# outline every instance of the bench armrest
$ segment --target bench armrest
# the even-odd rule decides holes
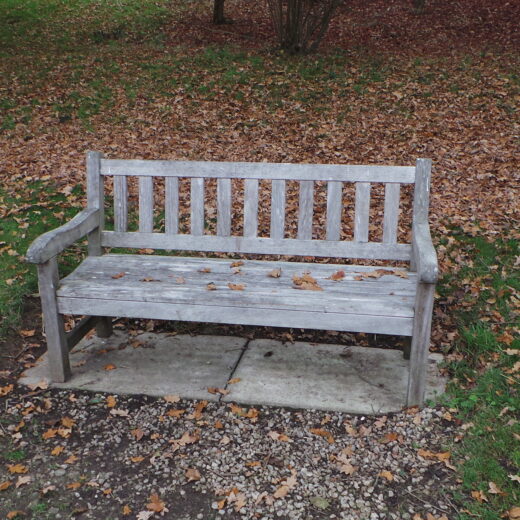
[[[433,245],[431,237],[428,223],[422,222],[418,224],[414,224],[412,233],[413,255],[419,278],[419,282],[434,284],[438,281],[438,265],[436,252]]]
[[[68,222],[61,226],[40,236],[31,243],[26,255],[26,260],[31,263],[42,264],[52,258],[79,239],[83,237],[98,227],[100,223],[100,213],[98,209],[94,208],[90,208],[82,211]]]

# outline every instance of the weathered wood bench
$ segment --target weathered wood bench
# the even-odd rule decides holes
[[[37,238],[28,250],[27,261],[37,264],[51,377],[57,383],[70,377],[69,351],[94,325],[99,336],[108,337],[112,330],[111,317],[179,320],[389,334],[411,337],[407,404],[423,404],[434,292],[438,269],[428,223],[430,160],[419,159],[414,167],[159,161],[103,159],[98,152],[87,153],[87,208],[66,224]],[[88,236],[88,256],[69,276],[59,280],[57,254],[84,236]],[[412,243],[399,243],[400,184],[414,184]],[[179,256],[178,251],[191,251],[299,257],[307,262],[270,261],[247,259],[239,266],[224,258]],[[384,184],[384,196],[381,241],[369,240],[371,184]],[[407,268],[383,269],[379,266],[309,262],[309,257],[404,261]],[[216,215],[216,234],[210,235],[205,227],[205,183],[214,178],[217,186]],[[286,218],[287,186],[299,185],[297,212],[297,236],[289,239]],[[354,220],[352,240],[343,240],[344,186],[353,185]],[[232,183],[243,182],[243,223],[241,236],[232,235],[234,199]],[[322,239],[313,239],[314,191],[327,192],[320,221],[326,232]],[[258,236],[259,206],[259,181],[270,190],[269,204],[261,203],[260,212],[269,211],[269,236]],[[104,248],[146,248],[176,251],[176,255],[104,254]],[[164,196],[164,230],[159,232],[154,221],[154,181]],[[130,185],[138,188],[138,229],[130,231]],[[107,230],[105,212],[107,186],[113,186],[114,230]],[[62,314],[85,315],[71,332],[65,333]],[[184,215],[179,216],[182,203],[190,206],[188,232],[180,233]],[[189,183],[189,197],[179,197],[180,182]]]

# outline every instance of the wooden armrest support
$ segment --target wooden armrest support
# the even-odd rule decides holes
[[[413,234],[412,239],[413,249],[413,253],[416,264],[420,282],[434,284],[438,281],[438,265],[436,253],[432,241],[430,233],[429,225],[425,222],[413,225]]]
[[[68,222],[61,226],[38,237],[30,246],[26,255],[26,260],[31,263],[42,264],[55,256],[76,241],[89,233],[98,227],[100,214],[99,210],[95,208],[89,208],[81,212]]]

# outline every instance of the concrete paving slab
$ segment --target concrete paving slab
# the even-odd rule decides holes
[[[189,399],[204,399],[217,402],[219,396],[207,392],[208,387],[224,388],[242,353],[246,340],[240,337],[173,335],[145,333],[131,338],[123,332],[118,331],[106,340],[94,336],[90,339],[83,339],[71,353],[72,377],[65,383],[53,383],[52,387],[106,392],[110,393],[145,394],[154,396],[177,395]],[[20,380],[22,384],[34,384],[44,379],[48,380],[47,359],[44,355],[36,366],[26,371]],[[105,370],[106,365],[115,365],[115,370]],[[136,341],[140,343],[135,349],[131,344]]]
[[[408,362],[404,360],[401,351],[372,348],[303,343],[285,344],[270,340],[256,340],[250,342],[232,377],[242,379],[237,383],[229,386],[230,393],[222,400],[250,404],[259,404],[298,408],[338,411],[357,414],[386,413],[399,410],[404,406],[408,376]],[[437,366],[442,356],[430,355],[427,397],[431,398],[444,392],[445,381],[439,374]]]

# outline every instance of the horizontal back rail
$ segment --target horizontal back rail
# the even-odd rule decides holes
[[[272,163],[220,162],[148,160],[127,160],[101,159],[101,174],[107,176],[133,176],[207,178],[254,179],[326,181],[389,183],[415,183],[415,167],[403,166],[306,164]]]

